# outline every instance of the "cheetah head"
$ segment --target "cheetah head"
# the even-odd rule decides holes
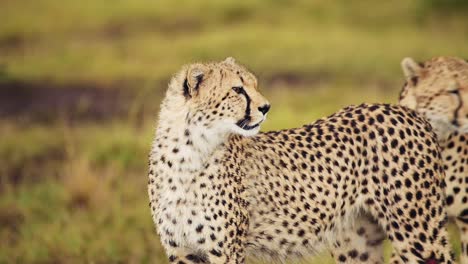
[[[186,122],[202,130],[207,131],[207,136],[223,133],[227,134],[231,133],[238,134],[245,136],[251,136],[259,132],[262,123],[265,119],[270,107],[269,103],[260,93],[257,88],[257,80],[254,75],[241,65],[237,64],[233,58],[227,58],[226,60],[214,63],[197,63],[186,66],[175,78],[175,84],[171,84],[173,97],[180,97],[179,104],[181,108],[187,109]]]
[[[401,64],[406,80],[405,84],[400,94],[399,103],[421,113],[429,120],[440,141],[444,139],[452,132],[455,131],[468,132],[468,62],[458,58],[448,57],[438,57],[423,63],[418,63],[410,58],[404,58]]]

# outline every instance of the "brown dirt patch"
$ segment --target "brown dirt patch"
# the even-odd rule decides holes
[[[8,49],[6,50],[13,49],[22,47],[25,45],[26,41],[25,37],[24,37],[20,35],[16,35],[12,34],[13,35],[10,35],[0,38],[0,49]]]
[[[122,118],[128,117],[130,108],[136,104],[135,99],[142,97],[137,95],[141,90],[130,89],[127,85],[118,84],[114,85],[104,85],[93,83],[85,83],[57,84],[45,82],[5,81],[0,83],[0,119],[8,119],[20,122],[22,121],[31,122],[47,122],[59,120],[63,120],[71,122],[88,121],[103,121],[111,119]],[[144,101],[138,103],[144,106]],[[158,89],[153,92],[156,94]]]

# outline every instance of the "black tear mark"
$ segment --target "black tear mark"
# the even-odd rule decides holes
[[[249,117],[251,112],[251,99],[247,93],[246,92],[244,88],[240,87],[239,91],[237,92],[240,94],[244,96],[245,96],[247,103],[247,105],[245,111],[245,117]]]
[[[246,125],[251,121],[250,113],[251,115],[251,99],[244,89],[243,87],[233,87],[235,91],[239,94],[241,94],[246,97],[247,105],[245,111],[244,117],[236,123],[236,125],[246,130],[249,130],[257,127],[260,124],[252,125],[254,126],[250,126]]]

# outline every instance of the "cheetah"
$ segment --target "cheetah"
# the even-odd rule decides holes
[[[460,259],[462,264],[468,264],[468,132],[468,62],[459,58],[449,57],[437,57],[423,63],[418,63],[410,58],[403,59],[401,64],[406,81],[400,93],[399,101],[401,105],[406,106],[419,112],[430,122],[442,148],[442,155],[445,172],[446,196],[447,211],[449,219],[455,222],[459,229],[461,238],[461,254]],[[362,221],[358,221],[353,231],[348,230],[333,248],[332,255],[337,256],[349,254],[355,252],[368,256],[366,263],[383,263],[383,257],[381,243],[384,237],[384,233],[377,224],[364,218]]]
[[[341,231],[346,229],[361,212],[368,213],[383,227],[395,250],[394,261],[401,263],[454,263],[447,239],[443,186],[443,169],[438,144],[429,124],[415,112],[403,106],[384,104],[365,104],[347,107],[327,117],[302,127],[259,133],[261,124],[265,121],[270,105],[258,90],[256,77],[231,57],[221,62],[191,64],[186,66],[173,77],[161,105],[155,136],[150,153],[148,191],[152,217],[170,263],[245,263],[246,256],[281,262],[291,258],[302,258],[332,247]]]
[[[418,63],[410,58],[405,58],[402,62],[402,67],[407,80],[400,95],[400,104],[416,110],[424,115],[431,124],[437,134],[439,142],[443,148],[442,155],[446,172],[445,182],[446,186],[446,198],[447,210],[449,218],[454,220],[459,229],[461,236],[461,263],[468,264],[468,133],[468,61],[454,57],[437,57],[423,63]]]

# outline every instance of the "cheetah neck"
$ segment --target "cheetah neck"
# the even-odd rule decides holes
[[[207,186],[211,183],[209,175],[220,168],[212,162],[218,155],[224,153],[223,143],[228,135],[221,129],[203,127],[201,122],[195,123],[191,121],[196,113],[192,113],[190,107],[186,105],[186,99],[170,95],[163,102],[156,131],[156,135],[150,155],[150,183],[155,183],[154,188],[150,185],[149,192],[151,199],[151,205],[159,205],[153,209],[153,217],[164,217],[169,223],[193,221],[194,225],[202,225],[206,220],[200,212],[204,209],[205,201],[205,196],[199,194],[199,188],[200,184]],[[176,229],[171,225],[159,224],[158,229],[159,234],[163,234],[169,230],[173,234],[172,238],[177,244],[191,248],[198,244],[194,236],[187,236],[192,230],[190,225],[178,225]]]
[[[197,120],[198,113],[190,109],[184,97],[172,94],[170,89],[167,96],[162,102],[159,120],[156,131],[156,136],[154,141],[151,155],[153,160],[158,158],[158,163],[163,166],[169,166],[170,170],[178,172],[192,172],[192,174],[203,169],[205,164],[211,160],[215,152],[220,149],[229,136],[229,131],[225,128],[221,126],[207,126]]]

